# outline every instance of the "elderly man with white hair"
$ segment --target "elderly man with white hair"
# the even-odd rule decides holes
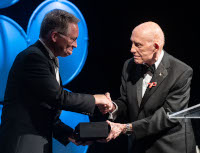
[[[190,120],[185,121],[181,119],[169,119],[167,114],[179,111],[187,108],[190,96],[190,86],[193,73],[192,68],[169,54],[163,50],[164,43],[165,41],[163,32],[159,25],[153,22],[145,22],[134,28],[130,39],[132,43],[131,52],[133,54],[133,58],[127,60],[124,65],[122,73],[121,86],[120,90],[121,95],[117,100],[113,100],[113,106],[110,117],[114,120],[117,118],[123,118],[129,121],[127,123],[121,124],[108,121],[111,127],[111,132],[106,140],[109,141],[116,138],[121,134],[129,134],[129,153],[195,153],[195,141],[192,126]],[[111,100],[110,96],[107,92],[107,97]],[[100,111],[104,112],[103,107]]]

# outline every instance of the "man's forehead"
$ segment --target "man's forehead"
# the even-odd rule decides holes
[[[139,29],[135,29],[137,28],[133,29],[131,37],[131,39],[137,39],[143,36],[143,31],[142,31]]]
[[[78,24],[72,23],[70,23],[68,29],[68,33],[80,32],[79,31]]]
[[[148,41],[152,41],[153,37],[154,37],[154,33],[153,32],[150,28],[142,26],[137,26],[137,27],[133,29],[131,37],[131,40],[134,40],[132,39],[139,41],[145,41],[143,40]]]

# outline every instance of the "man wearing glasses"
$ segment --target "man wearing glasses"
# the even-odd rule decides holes
[[[10,71],[7,83],[4,100],[5,101],[2,113],[2,122],[0,128],[0,152],[9,153],[52,153],[52,136],[64,145],[67,145],[69,141],[75,141],[69,137],[71,136],[73,129],[62,123],[59,117],[62,110],[72,111],[89,115],[93,114],[95,106],[103,107],[109,112],[112,106],[111,102],[107,99],[105,95],[95,95],[72,93],[63,90],[61,79],[59,73],[59,65],[57,56],[65,57],[72,54],[73,48],[77,48],[77,42],[76,40],[79,34],[78,24],[79,20],[73,15],[64,11],[56,9],[48,13],[45,17],[41,25],[40,38],[37,42],[20,53],[16,58]]]

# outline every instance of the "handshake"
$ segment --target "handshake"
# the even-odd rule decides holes
[[[105,93],[105,95],[101,94],[97,95],[99,94],[94,95],[95,100],[95,104],[97,105],[99,109],[102,114],[105,114],[109,112],[112,112],[116,109],[115,106],[112,101],[110,97],[110,93],[106,92],[108,93]]]
[[[74,134],[79,135],[78,137],[80,138],[81,137],[85,139],[89,139],[89,141],[76,141],[74,135],[73,138],[69,138],[70,141],[77,145],[88,145],[92,144],[94,139],[97,139],[98,142],[104,142],[102,143],[108,142],[113,139],[114,139],[120,135],[121,133],[126,134],[126,124],[114,123],[115,122],[105,121],[107,122],[103,122],[95,123],[96,122],[85,123],[79,124],[78,129]],[[104,94],[106,95],[100,94],[94,95],[95,100],[95,104],[97,105],[99,109],[102,114],[105,114],[109,112],[111,113],[116,109],[115,105],[112,101],[109,93]],[[104,137],[103,139],[99,139],[100,137]]]

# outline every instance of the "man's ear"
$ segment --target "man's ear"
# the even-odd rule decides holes
[[[153,57],[155,60],[156,62],[158,60],[159,52],[160,47],[158,43],[156,41],[154,44],[154,56]]]
[[[52,32],[51,35],[51,40],[55,43],[56,42],[58,37],[57,32]]]
[[[158,51],[160,47],[158,43],[156,42],[155,41],[154,46],[156,53]]]

